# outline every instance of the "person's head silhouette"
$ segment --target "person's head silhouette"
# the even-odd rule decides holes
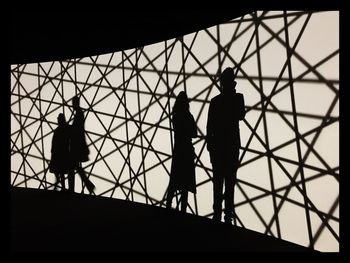
[[[220,80],[222,88],[222,92],[224,93],[235,92],[236,83],[233,68],[229,67],[227,67],[222,73],[220,77]]]
[[[75,96],[74,98],[73,96],[72,103],[74,109],[78,109],[80,106],[79,107],[80,101],[78,96]]]
[[[175,102],[174,107],[173,109],[175,113],[180,111],[184,111],[189,110],[189,101],[187,95],[184,91],[181,91],[178,95]]]
[[[60,113],[57,118],[58,121],[58,125],[61,126],[65,125],[66,124],[66,120],[64,114],[62,113]]]

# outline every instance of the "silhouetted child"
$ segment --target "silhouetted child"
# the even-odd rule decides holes
[[[180,189],[181,193],[181,211],[186,213],[188,195],[188,191],[196,194],[195,169],[195,152],[192,143],[192,138],[197,137],[197,131],[196,124],[192,115],[189,110],[189,102],[185,92],[181,91],[177,97],[173,109],[173,123],[175,138],[173,155],[170,178],[167,197],[167,208],[170,208],[175,191]]]
[[[64,176],[68,173],[71,168],[71,165],[69,151],[69,142],[70,138],[69,131],[69,127],[66,122],[64,114],[60,113],[57,118],[58,122],[58,127],[55,129],[52,140],[51,153],[51,158],[49,166],[49,171],[55,174],[56,178],[56,181],[54,189],[56,190],[58,183],[62,184],[61,185],[61,191],[65,191],[65,180]]]

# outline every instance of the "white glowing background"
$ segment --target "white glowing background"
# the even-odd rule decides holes
[[[240,124],[242,145],[241,152],[241,162],[235,194],[236,211],[239,218],[238,226],[264,233],[306,246],[314,242],[314,248],[321,251],[339,251],[339,15],[338,11],[302,12],[259,11],[255,15],[261,20],[254,20],[254,14],[248,14],[241,18],[184,36],[136,49],[91,57],[72,59],[61,62],[51,62],[16,65],[11,65],[11,182],[13,186],[51,189],[56,177],[48,171],[52,136],[58,114],[62,111],[69,120],[72,114],[71,99],[76,93],[81,94],[81,106],[85,109],[87,140],[90,151],[90,161],[84,164],[85,170],[97,187],[96,194],[110,197],[163,206],[169,178],[172,148],[172,136],[169,116],[177,94],[185,89],[190,99],[190,109],[197,122],[199,138],[193,140],[198,158],[196,170],[197,195],[189,195],[190,207],[187,212],[210,217],[212,212],[212,199],[211,166],[204,140],[209,103],[210,99],[218,94],[217,79],[220,69],[240,64],[237,77],[237,91],[244,94],[247,112],[245,121]],[[82,192],[80,180],[77,175],[76,192]],[[262,104],[271,95],[266,108]],[[293,115],[293,99],[295,103],[295,111]],[[297,153],[300,144],[300,157]]]

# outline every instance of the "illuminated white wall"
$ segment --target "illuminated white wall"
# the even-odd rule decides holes
[[[237,91],[244,94],[247,113],[245,119],[240,125],[242,144],[240,166],[235,194],[235,203],[239,226],[264,233],[306,246],[312,243],[315,249],[322,251],[339,251],[339,11],[303,12],[260,11],[195,33],[136,49],[90,57],[62,61],[16,65],[11,65],[11,182],[13,186],[52,189],[56,178],[47,170],[50,156],[52,133],[57,126],[57,117],[62,111],[69,120],[72,116],[71,98],[78,93],[81,97],[81,106],[85,109],[86,123],[86,136],[90,151],[90,161],[82,164],[97,188],[95,194],[110,197],[163,206],[169,179],[173,138],[171,123],[169,119],[176,96],[182,90],[186,90],[190,100],[190,109],[197,123],[199,137],[193,140],[197,156],[196,171],[197,195],[190,194],[188,212],[211,218],[212,208],[212,170],[204,139],[210,99],[218,94],[218,77],[221,70],[228,66],[237,69]],[[76,192],[82,192],[80,178],[76,177]]]

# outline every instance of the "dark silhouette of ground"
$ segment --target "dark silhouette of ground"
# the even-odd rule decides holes
[[[243,251],[263,251],[306,252],[311,250],[295,244],[235,226],[228,226],[223,223],[214,222],[210,219],[163,208],[121,200],[82,194],[25,188],[11,188],[11,251],[18,251],[158,251],[224,251],[228,252]]]

